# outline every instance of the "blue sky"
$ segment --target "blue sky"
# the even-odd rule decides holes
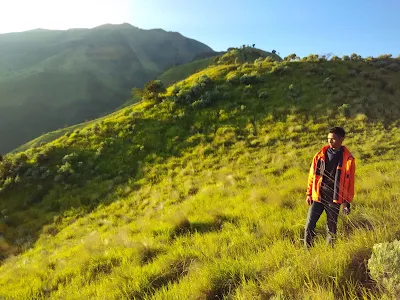
[[[18,31],[36,28],[63,29],[81,27],[91,28],[104,23],[112,23],[116,24],[126,22],[144,29],[161,28],[170,31],[177,31],[186,36],[200,41],[219,51],[232,46],[239,46],[243,44],[256,44],[256,47],[266,50],[276,49],[283,57],[294,52],[299,56],[305,56],[311,53],[321,54],[332,53],[340,56],[354,52],[363,56],[375,56],[389,52],[395,56],[400,55],[400,0],[346,0],[329,1],[317,0],[300,1],[278,0],[274,1],[248,0],[213,0],[194,1],[174,0],[85,0],[54,1],[46,0],[8,0],[9,8],[3,6],[0,12],[0,32]],[[21,6],[28,6],[29,16],[21,13]]]

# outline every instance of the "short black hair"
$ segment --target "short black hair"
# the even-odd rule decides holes
[[[336,134],[336,135],[344,138],[345,136],[345,130],[343,128],[339,127],[334,127],[330,129],[329,133],[333,133]]]

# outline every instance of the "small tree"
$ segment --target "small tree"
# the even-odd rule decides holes
[[[383,55],[379,55],[378,58],[379,59],[390,59],[392,56],[392,54],[381,54]]]
[[[146,99],[153,99],[157,102],[161,102],[163,98],[162,94],[166,92],[166,90],[162,81],[160,80],[151,80],[150,82],[146,83],[146,84],[143,90],[143,97]]]
[[[335,55],[336,56],[332,56],[331,61],[337,62],[335,61],[339,61],[343,60],[339,57]]]
[[[272,50],[272,53],[275,54],[276,54],[276,50]]]
[[[350,56],[351,60],[356,61],[357,61],[361,60],[361,56],[355,53],[352,53]]]
[[[143,96],[144,92],[143,89],[137,88],[132,88],[131,91],[131,97],[136,101],[140,101]]]
[[[291,54],[286,57],[285,58],[284,60],[288,61],[295,60],[297,57],[297,55],[293,53],[294,54]]]

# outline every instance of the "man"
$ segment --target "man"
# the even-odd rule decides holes
[[[306,202],[310,206],[305,227],[305,245],[308,249],[312,245],[315,234],[314,230],[319,219],[325,209],[327,216],[327,243],[333,246],[336,235],[337,227],[337,223],[340,207],[343,203],[343,213],[347,215],[350,213],[350,204],[353,200],[354,190],[355,159],[347,148],[342,145],[345,135],[344,129],[339,127],[334,127],[329,131],[328,138],[329,145],[324,146],[314,157],[309,172],[307,194]]]

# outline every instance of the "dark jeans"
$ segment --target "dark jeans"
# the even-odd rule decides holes
[[[340,209],[340,204],[336,204],[322,199],[321,203],[319,202],[313,202],[310,207],[308,213],[307,220],[305,228],[305,245],[307,248],[312,246],[315,235],[314,231],[316,224],[325,209],[327,216],[327,243],[333,247],[337,229],[337,222]]]

